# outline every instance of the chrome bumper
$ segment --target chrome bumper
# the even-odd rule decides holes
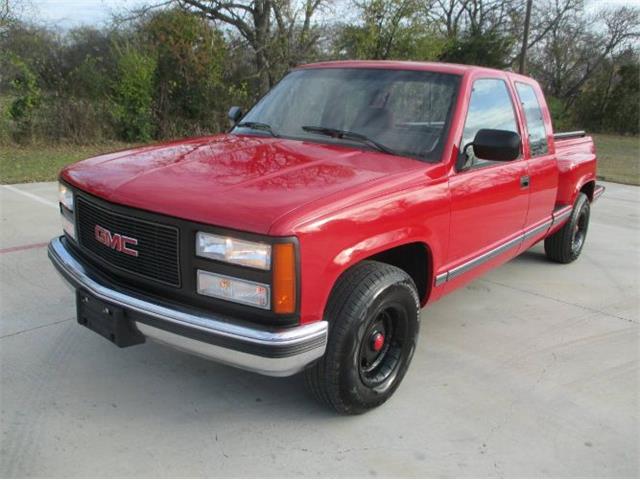
[[[158,341],[184,351],[206,357],[225,364],[271,376],[291,376],[323,355],[326,347],[328,324],[325,320],[290,328],[263,328],[227,317],[161,303],[154,299],[113,286],[96,271],[84,265],[81,259],[67,246],[61,236],[52,240],[48,248],[49,258],[62,276],[76,289],[83,289],[97,298],[123,308],[128,312],[138,330],[147,338]]]

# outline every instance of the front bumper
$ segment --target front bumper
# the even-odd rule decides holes
[[[326,347],[328,324],[325,320],[290,328],[264,328],[222,315],[191,309],[186,306],[166,303],[162,300],[124,289],[115,285],[96,270],[86,265],[78,255],[69,248],[64,237],[52,239],[48,248],[49,258],[62,276],[74,289],[83,289],[101,300],[123,308],[138,330],[146,337],[188,352],[209,358],[222,363],[270,376],[291,376],[323,355]]]

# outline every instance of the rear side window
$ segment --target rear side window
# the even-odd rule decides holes
[[[534,90],[532,86],[522,83],[516,82],[516,90],[524,111],[527,124],[527,128],[529,133],[529,140],[531,152],[531,156],[538,156],[546,154],[548,151],[547,137],[541,108]]]
[[[483,129],[496,129],[512,131],[518,133],[518,128],[512,101],[506,83],[500,79],[478,79],[474,83],[465,124],[461,146],[463,148],[472,142],[478,130]],[[492,164],[493,162],[476,158],[471,147],[460,153],[467,158],[463,168]]]

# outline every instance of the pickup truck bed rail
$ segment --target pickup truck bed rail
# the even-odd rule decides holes
[[[554,136],[554,140],[561,140],[573,138],[578,138],[586,136],[586,131],[582,130],[578,131],[563,132],[555,133]]]

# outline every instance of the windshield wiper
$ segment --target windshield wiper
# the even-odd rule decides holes
[[[260,130],[268,132],[271,136],[275,137],[279,137],[279,135],[273,131],[272,127],[268,124],[259,122],[246,121],[248,122],[242,122],[236,125],[236,127],[243,127],[252,129],[256,130]]]
[[[395,155],[399,155],[391,149],[364,135],[356,132],[326,127],[316,126],[301,126],[302,130],[309,132],[341,139],[353,140],[370,145],[382,152]]]

